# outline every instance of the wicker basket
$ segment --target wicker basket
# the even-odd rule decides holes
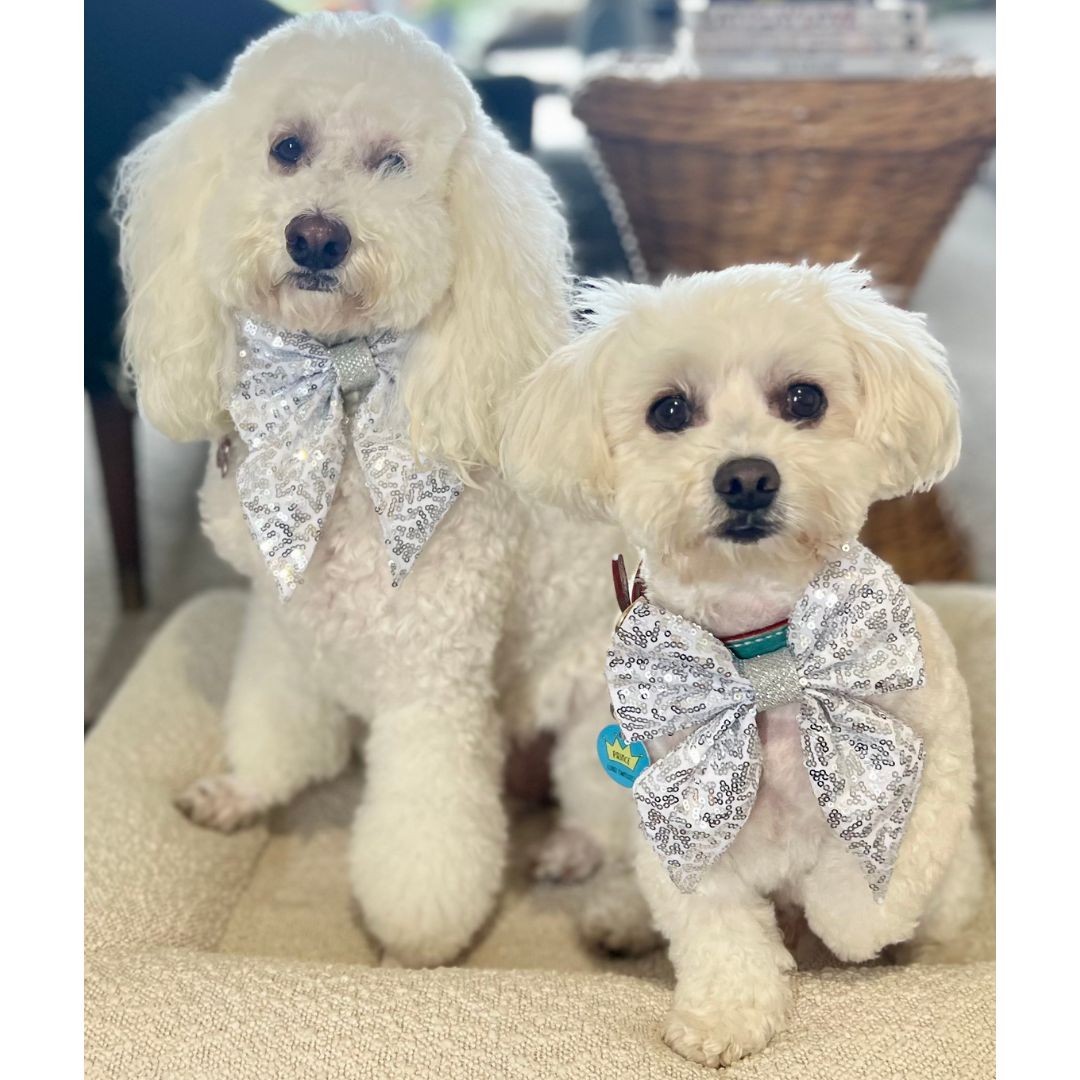
[[[911,583],[934,581],[972,580],[969,548],[965,538],[944,512],[934,491],[874,504],[861,535],[863,542],[893,567],[904,581]]]
[[[658,67],[621,63],[586,81],[574,104],[625,207],[628,222],[648,276],[765,261],[837,261],[856,255],[898,302],[905,302],[954,208],[995,139],[995,85],[992,77],[971,76],[869,81],[732,81],[657,77]]]

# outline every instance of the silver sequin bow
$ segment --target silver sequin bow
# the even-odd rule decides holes
[[[306,334],[283,331],[250,318],[239,319],[242,371],[229,408],[239,435],[250,451],[237,472],[238,488],[249,528],[285,600],[302,580],[329,512],[346,453],[347,427],[351,425],[353,447],[379,519],[387,551],[392,586],[399,586],[463,485],[456,473],[443,463],[417,463],[407,435],[407,420],[396,394],[396,374],[404,350],[402,340],[390,332],[330,348]],[[347,417],[347,404],[356,401],[355,415]]]
[[[757,710],[797,700],[805,766],[821,812],[834,833],[856,857],[876,899],[883,899],[919,784],[923,757],[922,741],[908,726],[865,699],[921,686],[925,676],[919,636],[907,591],[891,568],[859,544],[851,543],[817,574],[791,614],[785,651],[751,661],[739,661],[708,631],[668,611],[645,596],[637,600],[617,626],[608,656],[608,680],[614,714],[627,741],[647,741],[691,729],[684,741],[641,773],[633,786],[642,828],[678,888],[692,892],[707,866],[725,851],[750,815],[761,775],[762,758],[756,725]]]

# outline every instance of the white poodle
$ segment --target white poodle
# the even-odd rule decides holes
[[[714,1067],[761,1049],[786,1022],[793,960],[777,926],[776,909],[801,908],[812,931],[843,961],[866,961],[894,942],[947,942],[971,918],[983,888],[985,863],[971,824],[974,770],[967,695],[950,645],[935,615],[855,541],[871,502],[927,488],[954,467],[960,440],[954,387],[942,348],[926,331],[922,317],[890,306],[869,285],[868,274],[841,266],[750,266],[668,280],[660,288],[606,283],[585,294],[593,326],[534,374],[508,428],[503,459],[513,478],[549,499],[615,519],[642,551],[645,596],[628,606],[608,654],[613,707],[627,742],[640,738],[653,764],[635,746],[624,761],[645,757],[624,806],[639,828],[636,872],[657,926],[669,940],[678,983],[664,1035],[674,1050]],[[736,660],[747,641],[778,651]]]
[[[511,389],[568,335],[565,229],[549,182],[537,167],[508,148],[456,67],[421,34],[388,17],[329,15],[293,20],[252,45],[237,61],[222,90],[188,102],[124,161],[117,186],[122,262],[129,293],[125,348],[144,414],[177,440],[225,439],[210,460],[200,499],[205,526],[219,552],[253,580],[252,598],[225,711],[228,772],[196,781],[178,802],[196,823],[231,830],[343,768],[351,749],[350,717],[366,721],[366,785],[351,844],[351,878],[368,925],[396,959],[409,964],[445,963],[464,947],[492,908],[504,863],[507,828],[499,790],[507,737],[587,712],[593,730],[608,712],[601,669],[611,607],[604,581],[612,540],[517,502],[493,470]],[[586,874],[600,854],[563,836],[548,872]],[[404,480],[383,488],[382,453],[396,448]],[[575,768],[572,741],[554,764],[557,777]],[[357,390],[365,372],[380,379],[365,401]],[[344,345],[349,368],[327,366]],[[592,826],[604,796],[589,796]]]

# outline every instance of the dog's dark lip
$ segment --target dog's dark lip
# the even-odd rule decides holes
[[[754,544],[774,534],[779,530],[776,522],[760,512],[751,511],[729,520],[719,527],[716,534],[719,538],[739,544]]]
[[[287,274],[287,281],[303,291],[328,292],[336,291],[340,286],[339,277],[335,274],[323,271],[295,271]]]

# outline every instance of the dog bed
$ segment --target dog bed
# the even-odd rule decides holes
[[[221,711],[246,599],[240,591],[206,593],[179,611],[154,639],[87,740],[85,756],[86,1075],[91,1078],[204,1078],[208,1080],[435,1077],[458,1080],[632,1077],[636,1080],[705,1076],[707,1072],[670,1052],[659,1036],[673,981],[662,951],[638,960],[604,958],[589,951],[573,934],[573,910],[582,888],[531,885],[526,872],[528,847],[550,823],[543,811],[518,809],[507,894],[471,952],[455,967],[416,972],[383,966],[352,902],[346,872],[347,832],[363,779],[359,769],[308,793],[261,825],[228,837],[194,827],[173,808],[170,799],[192,779],[221,766]],[[993,897],[988,895],[985,911],[951,962],[826,968],[796,975],[796,1005],[790,1026],[766,1051],[729,1069],[731,1077],[842,1080],[870,1076],[980,1080],[994,1076]],[[980,773],[980,824],[993,850],[994,600],[991,590],[955,584],[919,590],[940,612],[956,642],[975,705]]]

